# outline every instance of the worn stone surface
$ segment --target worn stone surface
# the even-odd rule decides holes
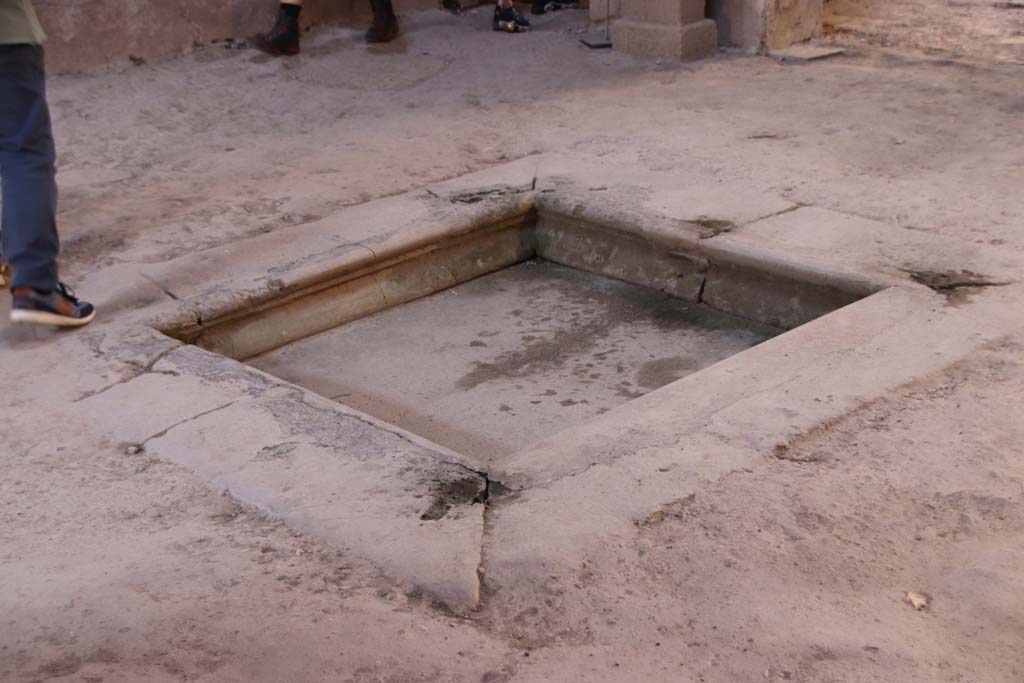
[[[896,329],[903,320],[920,329],[928,327],[936,312],[942,313],[949,328],[955,328],[966,314],[945,308],[943,298],[925,290],[892,291],[885,291],[729,359],[705,371],[622,406],[601,419],[565,432],[507,459],[493,474],[502,481],[526,485],[573,479],[593,466],[604,473],[621,454],[638,453],[649,445],[682,446],[680,453],[689,452],[683,433],[702,432],[715,444],[723,439],[742,447],[766,452],[796,434],[828,420],[831,413],[870,399],[870,394],[904,382],[899,378],[923,372],[939,361],[903,347]],[[858,367],[874,366],[857,384],[844,378],[842,388],[835,386],[840,361]],[[965,330],[944,342],[958,354],[976,343],[976,330]],[[900,347],[904,375],[880,372],[878,357],[890,357]],[[616,433],[637,441],[622,449],[611,441]],[[647,425],[638,431],[624,426],[635,419]],[[882,379],[876,390],[869,388]],[[677,408],[686,405],[685,415]],[[688,466],[682,472],[693,474]]]
[[[662,243],[648,241],[634,233],[618,232],[610,228],[596,225],[579,216],[569,216],[552,211],[544,211],[537,227],[538,253],[548,260],[601,274],[663,292],[691,302],[699,301],[707,271],[707,261],[698,256],[679,252],[673,252]]]
[[[639,480],[631,491],[611,490],[559,518],[554,530],[616,515],[620,496],[676,494],[675,500],[612,533],[568,564],[541,552],[519,560],[514,570],[524,582],[495,593],[489,622],[526,647],[534,644],[527,680],[551,680],[567,669],[594,680],[614,681],[614,673],[598,661],[612,642],[626,652],[636,646],[649,655],[630,667],[651,680],[674,680],[680,667],[708,680],[730,681],[760,678],[856,681],[874,677],[923,683],[943,677],[938,661],[1006,683],[1018,676],[1022,662],[1014,646],[1022,597],[1014,590],[1004,598],[986,596],[991,584],[1018,586],[1017,569],[1024,557],[1018,538],[1021,525],[1018,454],[999,436],[1021,435],[1020,425],[991,431],[994,420],[962,421],[965,404],[991,416],[1009,414],[999,404],[1024,389],[1019,341],[994,343],[955,365],[801,436],[775,455],[749,459],[716,480],[694,477],[694,488],[678,485],[688,466],[674,467],[669,448],[661,448],[657,467],[634,467]],[[979,642],[967,624],[983,614],[1001,636],[982,648],[957,646]],[[903,585],[927,586],[932,610],[923,615],[907,604]],[[720,466],[729,454],[708,443],[684,457],[685,441],[674,448],[691,466],[700,452]],[[666,649],[677,636],[689,640],[681,654]],[[964,432],[953,439],[941,424],[960,424]],[[731,653],[724,661],[711,661],[703,655],[725,650]],[[568,478],[552,498],[583,482]],[[547,540],[537,534],[530,549],[543,548]],[[862,546],[865,536],[877,540],[869,550]],[[909,441],[926,447],[908,450]],[[500,618],[508,610],[517,618]]]
[[[712,308],[784,329],[792,329],[860,299],[858,294],[845,291],[837,287],[811,285],[742,267],[725,264],[712,263],[709,268],[701,300]]]
[[[958,240],[923,236],[919,231],[903,229],[875,220],[814,207],[803,207],[754,222],[711,240],[739,247],[756,245],[762,251],[788,254],[809,263],[817,262],[839,269],[852,262],[860,263],[865,269],[905,277],[920,271],[958,272],[962,270],[972,271],[995,282],[1008,282],[1020,279],[1016,257],[988,244],[968,243]]]
[[[561,434],[507,461],[493,476],[526,487],[522,495],[498,511],[488,541],[488,584],[509,586],[511,592],[520,594],[530,582],[547,575],[568,575],[576,558],[566,561],[556,548],[594,538],[596,547],[607,546],[659,506],[688,495],[703,485],[787,448],[795,439],[851,409],[960,359],[986,343],[997,342],[1007,332],[1005,312],[988,318],[1018,293],[995,289],[982,295],[971,311],[944,305],[942,297],[926,292],[890,290],[816,321],[613,411],[602,419]],[[541,538],[525,536],[525,518],[559,519],[557,530]],[[919,334],[928,329],[939,341],[926,354],[905,345],[905,334]]]
[[[409,244],[407,253],[390,265],[368,267],[360,270],[356,264],[337,276],[338,281],[330,286],[315,285],[311,292],[298,290],[287,303],[264,310],[257,310],[238,318],[204,323],[192,341],[204,347],[237,359],[245,359],[285,344],[383,310],[454,286],[468,280],[528,259],[536,251],[532,234],[520,228],[521,219],[515,219],[492,230],[485,230],[438,245],[427,253],[418,252]],[[374,250],[360,246],[360,250],[375,256]],[[342,262],[334,264],[333,270],[338,270]]]
[[[607,412],[612,408],[708,366],[773,335],[776,330],[708,310],[649,290],[537,260],[486,276],[437,295],[378,314],[252,359],[253,366],[387,421],[469,456],[485,470],[538,440]]]
[[[238,243],[229,243],[146,266],[144,274],[209,320],[238,308],[240,301],[256,302],[324,280],[325,275],[354,271],[374,260],[391,257],[410,249],[434,244],[466,231],[468,227],[520,216],[526,212],[539,160],[528,158],[427,186],[417,191],[350,206],[322,218],[285,227],[285,234],[260,234]],[[450,197],[483,192],[483,201],[469,203],[452,201]]]
[[[191,346],[169,352],[148,372],[80,402],[80,411],[100,433],[117,442],[187,467],[233,497],[353,555],[368,560],[405,585],[423,590],[460,613],[476,608],[479,595],[477,572],[486,486],[485,479],[444,452],[438,452],[390,426],[380,426],[363,416],[229,360]]]
[[[920,45],[1011,56],[1020,46],[972,39],[979,25],[934,19],[992,10],[1000,36],[1012,37],[1011,11],[974,1],[941,4],[868,36],[848,57],[792,67],[741,55],[680,66],[580,48],[581,13],[560,12],[536,19],[536,32],[496,40],[485,9],[453,20],[435,13],[409,19],[405,50],[366,50],[355,29],[314,31],[301,60],[271,61],[246,52],[207,46],[179,59],[48,83],[62,171],[75,179],[62,193],[63,276],[102,308],[92,327],[67,335],[0,325],[0,467],[1,680],[208,681],[589,681],[770,680],[929,683],[951,676],[996,683],[1021,681],[1021,442],[1022,347],[1020,293],[1012,285],[964,287],[952,298],[897,271],[906,254],[962,273],[948,246],[959,244],[973,271],[990,276],[1023,253],[1018,67],[898,50],[898,36],[941,37]],[[564,454],[573,469],[548,471],[553,483],[493,499],[485,527],[483,611],[458,620],[364,560],[240,504],[186,467],[117,442],[77,400],[134,377],[176,344],[143,331],[149,320],[268,291],[274,248],[291,263],[303,226],[339,214],[346,219],[294,273],[307,278],[346,248],[344,233],[372,236],[375,199],[413,192],[381,216],[445,214],[457,205],[420,187],[538,152],[575,160],[568,179],[555,159],[537,181],[539,196],[626,221],[712,253],[720,242],[781,267],[810,260],[821,277],[851,276],[861,267],[909,297],[911,327],[889,310],[890,331],[872,337],[882,319],[821,330],[816,323],[730,358],[717,375],[696,374],[612,411],[601,418],[651,402],[657,423],[587,437],[586,448],[548,447],[540,463]],[[747,224],[740,196],[762,209],[777,201],[826,209],[833,219],[863,217],[884,227],[834,242],[814,227],[741,243]],[[734,209],[736,229],[703,240],[690,212],[718,184],[735,189]],[[150,442],[183,453],[216,412]],[[180,301],[141,274],[179,265]],[[843,354],[820,354],[818,334],[851,344]],[[931,595],[930,609],[916,611],[904,601],[907,590]],[[774,345],[782,352],[751,367],[739,365]],[[716,403],[719,386],[739,404]],[[508,69],[510,50],[530,55]]]

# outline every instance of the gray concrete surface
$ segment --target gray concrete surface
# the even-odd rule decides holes
[[[291,344],[248,361],[257,368],[406,429],[472,458],[485,470],[536,441],[607,412],[612,408],[699,370],[777,334],[781,331],[678,300],[658,292],[540,261],[531,261]]]

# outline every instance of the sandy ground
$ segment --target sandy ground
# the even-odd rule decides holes
[[[0,681],[483,681],[956,681],[1015,682],[1024,678],[1024,535],[1024,460],[1021,456],[1022,339],[1010,339],[807,435],[802,442],[665,509],[637,526],[628,567],[583,557],[574,591],[548,597],[557,617],[492,599],[471,619],[456,619],[415,596],[404,595],[367,567],[235,505],[183,469],[103,441],[73,438],[82,428],[45,399],[48,383],[60,381],[59,364],[50,364],[34,387],[0,383],[4,420],[0,486]],[[409,18],[403,42],[367,50],[351,30],[325,29],[308,37],[302,58],[276,62],[247,51],[209,45],[182,59],[53,80],[49,87],[60,151],[65,276],[73,282],[119,262],[157,262],[326,215],[337,209],[538,152],[613,153],[644,169],[679,169],[680,177],[755,178],[786,199],[885,220],[897,228],[1022,251],[1024,97],[1019,69],[978,47],[968,61],[856,45],[843,57],[808,65],[781,65],[763,58],[727,54],[695,65],[668,65],[583,50],[574,39],[583,17],[570,13],[544,19],[529,36],[493,35],[482,11],[456,19],[434,11]],[[23,362],[10,347],[45,347],[45,334],[31,343],[0,326],[3,364]],[[930,604],[918,612],[904,600],[907,590],[928,596]]]

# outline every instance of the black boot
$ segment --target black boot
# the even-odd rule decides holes
[[[385,43],[394,40],[399,34],[398,22],[392,6],[391,0],[370,0],[373,11],[373,22],[371,27],[365,34],[366,43]]]
[[[284,9],[280,9],[275,23],[272,29],[267,33],[257,37],[255,46],[260,50],[274,56],[299,54],[300,48],[298,19],[287,14]]]

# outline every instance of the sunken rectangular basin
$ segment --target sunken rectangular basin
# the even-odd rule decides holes
[[[325,262],[321,271],[307,271],[244,305],[167,330],[176,337],[249,364],[454,451],[486,467],[553,434],[599,416],[624,403],[873,293],[871,283],[837,280],[812,268],[760,261],[750,250],[731,250],[704,243],[695,233],[670,226],[635,226],[589,219],[578,210],[564,211],[532,207],[462,228],[414,231],[407,240],[391,236],[385,246],[350,248],[351,261]]]
[[[324,332],[249,359],[249,363],[269,373],[411,431],[488,466],[539,439],[568,428],[770,338],[783,330],[668,295],[659,291],[537,259],[531,260]]]

